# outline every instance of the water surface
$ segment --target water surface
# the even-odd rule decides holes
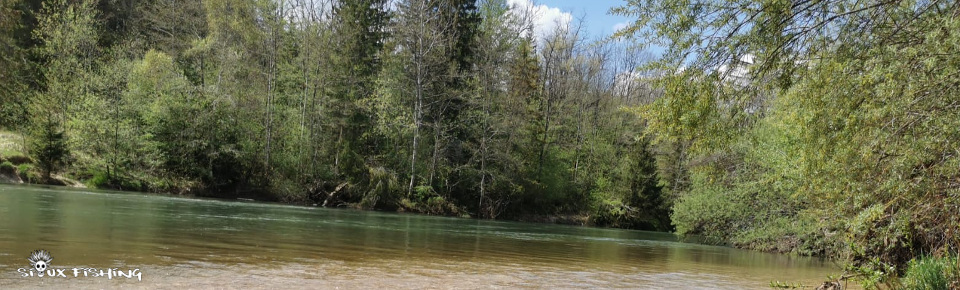
[[[437,217],[192,198],[45,187],[0,185],[0,288],[95,288],[114,287],[135,288],[450,288],[558,288],[727,289],[769,289],[769,282],[777,280],[816,286],[829,275],[839,273],[835,265],[820,259],[788,256],[677,242],[673,235],[663,233]],[[22,277],[17,269],[30,267],[27,257],[36,248],[52,252],[51,268],[139,269],[143,279],[91,277],[48,277]]]

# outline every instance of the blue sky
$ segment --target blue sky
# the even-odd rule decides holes
[[[521,9],[525,7],[534,11],[538,19],[534,19],[535,33],[540,36],[548,35],[558,23],[570,23],[582,18],[585,38],[589,40],[598,40],[610,36],[617,30],[637,20],[631,17],[608,15],[607,13],[611,8],[620,6],[624,4],[625,0],[507,0],[508,4]],[[664,49],[657,46],[650,46],[645,49],[652,57],[663,53]]]
[[[584,17],[585,25],[585,29],[588,34],[588,38],[608,36],[614,32],[615,28],[619,25],[623,25],[633,20],[628,17],[608,15],[607,13],[610,8],[620,6],[626,2],[622,0],[534,0],[533,2],[540,5],[545,5],[551,8],[559,8],[560,10],[571,14],[574,19]]]

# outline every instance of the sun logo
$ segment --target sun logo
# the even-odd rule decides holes
[[[48,268],[50,263],[53,259],[49,252],[42,250],[37,250],[32,252],[29,259],[31,266],[39,272],[44,272]]]

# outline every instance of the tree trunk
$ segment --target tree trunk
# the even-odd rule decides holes
[[[410,173],[410,178],[407,195],[411,197],[414,185],[416,172],[415,167],[417,155],[417,150],[419,143],[419,137],[422,120],[423,87],[422,84],[422,79],[418,75],[417,83],[416,93],[415,116],[414,115],[415,128],[411,148]],[[420,74],[420,66],[418,63],[418,74]]]

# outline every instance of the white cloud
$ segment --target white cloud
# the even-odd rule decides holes
[[[627,22],[621,22],[616,24],[612,27],[614,32],[617,32],[625,28],[627,28],[630,24]]]
[[[573,19],[573,15],[558,8],[552,7],[545,5],[536,5],[530,0],[507,0],[508,5],[514,10],[521,14],[525,11],[531,12],[534,34],[538,40],[542,39],[553,32],[557,27],[565,28],[569,26]]]

